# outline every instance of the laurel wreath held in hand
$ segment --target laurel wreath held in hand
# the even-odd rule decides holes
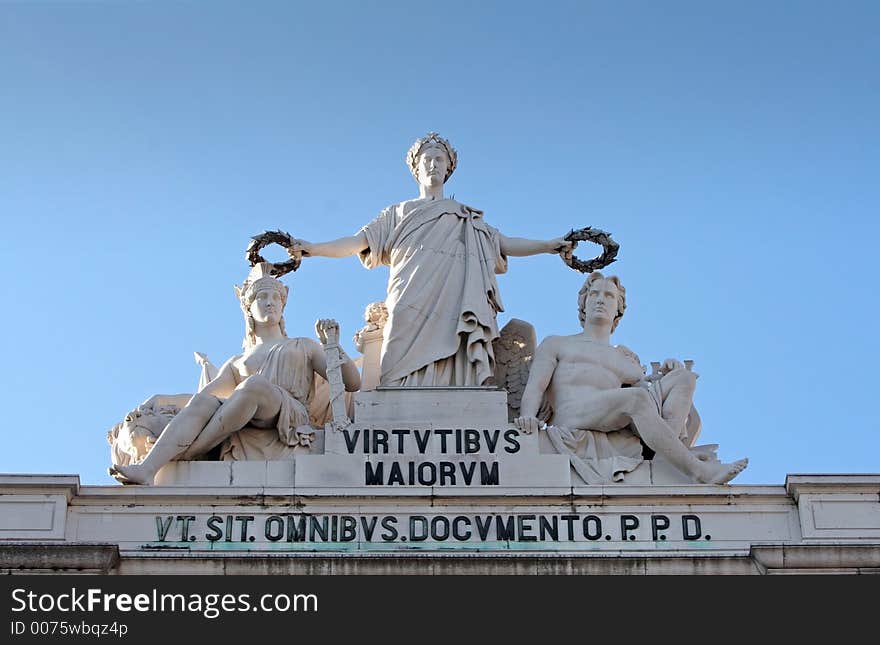
[[[572,254],[571,261],[565,261],[569,267],[583,273],[588,273],[606,267],[616,260],[619,246],[606,231],[589,227],[576,230],[572,230],[564,236],[565,240],[574,242],[574,248],[578,247],[577,242],[586,241],[601,245],[603,249],[602,254],[588,261],[583,261]],[[246,251],[246,257],[251,267],[262,262],[267,262],[260,253],[262,249],[271,244],[277,244],[289,251],[294,243],[294,238],[287,233],[278,231],[266,231],[253,237]],[[291,255],[291,260],[279,263],[269,263],[271,266],[270,273],[277,278],[298,269],[301,263],[301,257]]]
[[[588,241],[603,246],[602,254],[588,261],[583,261],[573,255],[570,261],[562,259],[569,267],[582,273],[588,273],[606,267],[615,261],[620,245],[612,239],[609,233],[592,227],[588,227],[576,230],[572,230],[564,236],[565,240],[574,242],[574,249],[579,241]]]
[[[253,237],[246,250],[246,258],[252,267],[261,262],[267,262],[260,254],[261,250],[271,244],[278,244],[289,252],[294,243],[294,238],[287,233],[279,231],[266,231]],[[270,272],[276,278],[298,269],[301,263],[301,257],[291,255],[291,260],[280,263],[269,263],[271,267]]]

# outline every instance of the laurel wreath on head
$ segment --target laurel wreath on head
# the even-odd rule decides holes
[[[603,249],[602,254],[592,259],[585,261],[580,259],[573,255],[570,260],[562,259],[569,267],[582,273],[588,273],[606,267],[615,261],[620,245],[612,239],[610,234],[602,230],[590,227],[586,227],[578,230],[572,230],[564,236],[565,240],[574,242],[574,248],[578,247],[576,242],[586,241],[601,245]]]
[[[291,260],[279,263],[270,263],[265,260],[260,253],[262,249],[271,244],[278,244],[290,253],[290,249],[294,244],[294,239],[291,235],[279,230],[274,231],[267,231],[252,237],[246,251],[246,258],[252,267],[259,263],[267,263],[271,265],[270,274],[276,278],[298,269],[301,263],[301,257],[291,255]]]

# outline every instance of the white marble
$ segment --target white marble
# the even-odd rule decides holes
[[[534,434],[527,434],[509,424],[463,425],[452,423],[432,424],[428,423],[416,424],[399,423],[387,424],[378,423],[370,424],[355,423],[341,431],[325,433],[326,440],[325,453],[347,455],[395,455],[440,457],[450,454],[477,454],[486,457],[496,454],[522,456],[538,455],[538,437]]]
[[[158,471],[155,480],[155,486],[181,486],[189,488],[214,487],[264,487],[268,486],[279,487],[294,487],[295,459],[274,461],[171,461]]]
[[[316,256],[338,258],[357,255],[368,269],[388,264],[390,272],[385,303],[390,312],[382,348],[380,384],[385,385],[426,386],[484,385],[492,378],[492,341],[498,337],[496,314],[504,309],[495,275],[507,271],[507,256],[528,256],[543,253],[559,253],[570,260],[573,244],[561,238],[541,240],[508,237],[485,222],[481,211],[444,196],[444,185],[457,167],[458,155],[449,142],[433,132],[415,142],[407,154],[407,163],[420,189],[417,198],[390,205],[356,234],[323,243],[296,240],[291,252],[294,257]],[[437,312],[429,316],[422,315],[423,310]]]
[[[355,335],[353,339],[357,350],[362,353],[363,357],[361,372],[361,391],[372,390],[378,386],[380,377],[381,350],[384,336],[384,329],[388,319],[388,310],[383,302],[374,302],[367,306],[364,313],[365,325]]]
[[[591,484],[621,481],[642,463],[642,442],[692,482],[714,484],[728,483],[747,466],[747,458],[723,464],[710,452],[693,450],[690,443],[696,434],[688,431],[688,417],[692,409],[696,375],[680,361],[670,358],[663,362],[656,378],[648,380],[637,356],[625,346],[611,346],[610,337],[626,310],[626,291],[616,276],[606,277],[595,271],[587,279],[578,297],[582,332],[574,335],[547,337],[536,350],[516,424],[527,432],[546,432],[555,450],[571,456],[573,468],[584,482]],[[544,399],[552,401],[554,407],[548,426],[539,417]]]
[[[787,477],[786,488],[798,504],[802,532],[805,540],[865,540],[880,539],[880,475],[841,474],[824,476],[810,475],[791,475]]]
[[[571,484],[567,457],[563,455],[539,455],[525,458],[502,454],[492,455],[466,455],[460,454],[436,455],[301,455],[296,458],[295,487],[337,489],[342,492],[349,488],[365,488],[396,490],[407,487],[426,488],[439,488],[465,486],[481,489],[487,494],[510,487],[565,487]],[[369,481],[377,482],[374,486],[369,486]]]
[[[489,572],[495,566],[485,559],[504,557],[506,571],[537,566],[533,558],[540,557],[543,572],[644,573],[867,573],[880,568],[880,537],[876,533],[876,492],[880,475],[790,475],[786,486],[687,485],[673,486],[510,487],[493,490],[450,488],[405,489],[383,493],[367,488],[328,491],[303,487],[252,487],[241,483],[189,488],[184,486],[79,486],[75,477],[0,475],[0,572],[222,573],[286,571],[368,573],[382,567],[402,566],[413,572]],[[202,463],[202,467],[225,467],[227,475],[257,476],[257,471],[292,464]],[[427,570],[399,561],[419,552],[432,567]],[[800,530],[818,518],[824,535],[806,535]],[[444,555],[466,556],[467,564],[444,565]],[[824,509],[837,504],[841,512],[826,513]]]
[[[317,376],[330,382],[329,404],[334,417],[346,417],[341,389],[358,390],[360,378],[357,368],[338,345],[338,323],[328,318],[316,322],[316,331],[323,344],[305,338],[287,338],[283,315],[289,288],[271,275],[271,265],[261,262],[252,269],[242,286],[235,289],[245,320],[244,352],[227,360],[215,377],[187,402],[176,396],[171,401],[155,396],[141,405],[138,410],[151,411],[172,403],[182,409],[168,423],[142,460],[113,464],[110,473],[122,482],[130,484],[152,484],[160,468],[171,461],[198,458],[222,443],[221,451],[227,459],[283,458],[300,447],[308,449],[314,438],[315,411],[309,408]],[[256,435],[238,432],[252,424],[264,428],[277,428],[277,437],[268,447],[262,436],[256,442],[247,442]],[[322,344],[327,347],[330,358],[329,366]]]
[[[473,427],[507,425],[507,396],[505,392],[496,388],[456,388],[452,387],[423,388],[381,387],[369,392],[359,392],[355,397],[355,422],[367,424],[408,424],[431,423],[437,426],[441,424],[459,424],[463,427]]]

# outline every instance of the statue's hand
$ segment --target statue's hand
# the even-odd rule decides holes
[[[664,373],[668,373],[678,369],[685,369],[685,365],[680,361],[676,359],[671,358],[667,358],[663,363],[660,370]]]
[[[293,259],[301,259],[302,257],[311,255],[311,248],[312,244],[309,242],[301,239],[293,238],[293,244],[287,250],[289,256]]]
[[[550,241],[551,247],[552,248],[551,252],[558,253],[563,260],[567,263],[570,263],[571,261],[576,243],[572,241],[566,240],[563,238],[557,238]]]
[[[526,434],[530,434],[533,432],[538,432],[544,424],[536,417],[526,416],[514,418],[514,424]]]
[[[338,345],[339,341],[339,327],[338,322],[332,319],[321,319],[316,321],[315,328],[319,339],[322,345]]]

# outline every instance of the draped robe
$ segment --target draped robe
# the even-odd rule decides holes
[[[315,418],[326,413],[324,409],[317,410],[315,404],[316,381],[321,378],[314,372],[310,357],[311,346],[315,345],[315,341],[303,337],[287,339],[277,344],[268,352],[262,365],[256,373],[265,377],[279,394],[281,402],[277,420],[271,428],[259,427],[252,421],[249,425],[228,437],[221,446],[221,460],[270,460],[291,458],[298,446],[297,432],[311,433],[313,429],[310,424],[323,425],[324,418]]]
[[[483,213],[451,199],[427,199],[410,200],[388,207],[362,229],[369,247],[359,257],[366,268],[389,265],[390,273],[385,304],[389,312],[382,348],[380,385],[480,386],[493,375],[492,340],[498,337],[496,313],[504,310],[494,274],[507,272],[507,260],[500,249],[500,233],[483,221]]]

